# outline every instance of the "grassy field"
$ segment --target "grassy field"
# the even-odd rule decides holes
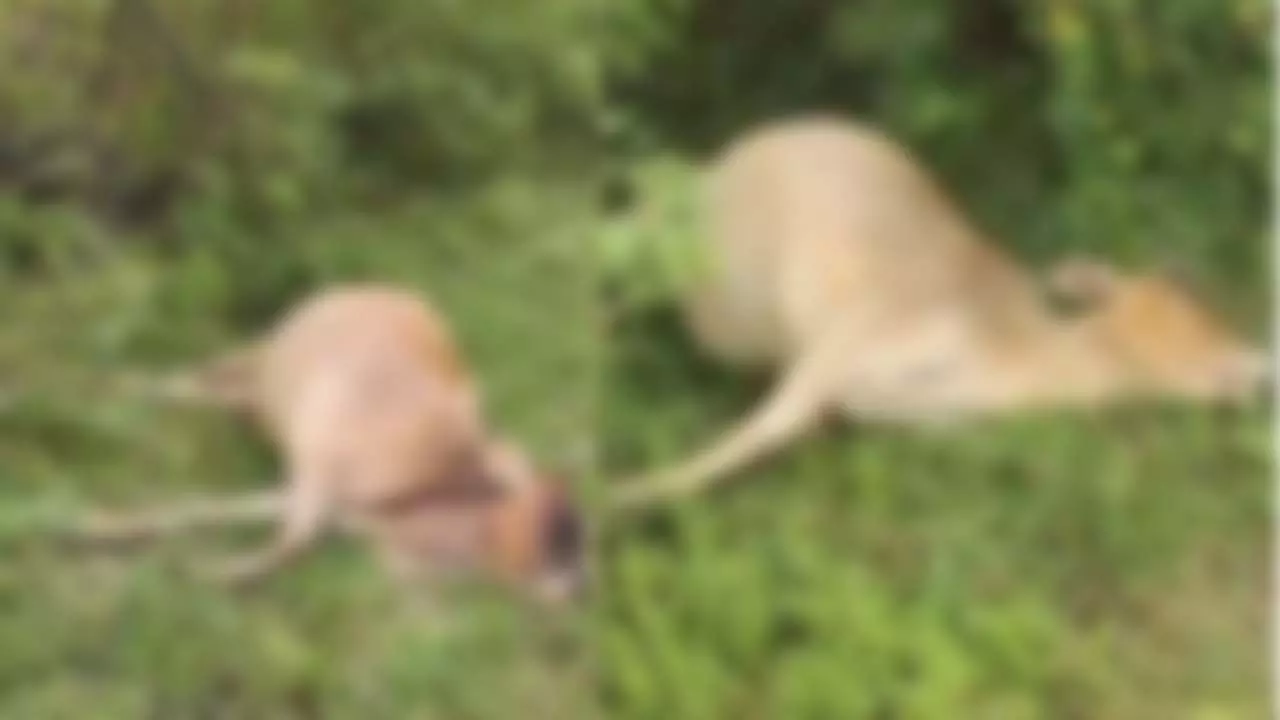
[[[1270,286],[1267,161],[1272,155],[1270,6],[1262,0],[1134,2],[1108,0],[771,3],[745,0],[486,0],[271,0],[3,0],[0,20],[0,720],[508,720],[1253,720],[1265,717],[1272,415],[1165,406],[1016,418],[930,434],[834,424],[709,494],[624,521],[596,511],[609,481],[685,457],[754,405],[769,385],[704,360],[675,319],[675,297],[696,270],[697,206],[691,169],[742,130],[787,113],[829,109],[878,123],[911,147],[981,226],[1034,266],[1079,251],[1135,268],[1171,262],[1189,271],[1211,304],[1261,338]],[[194,580],[189,565],[260,542],[263,530],[197,535],[130,552],[67,548],[44,531],[86,507],[123,507],[270,485],[279,464],[257,434],[219,412],[147,404],[110,382],[121,372],[196,362],[264,327],[286,307],[325,283],[373,279],[422,289],[447,315],[481,379],[494,423],[575,482],[599,531],[598,588],[581,612],[551,616],[479,587],[453,589],[441,599],[393,589],[357,545],[335,540],[251,594],[230,594]]]
[[[183,570],[203,557],[228,553],[262,539],[261,534],[198,536],[131,554],[70,551],[32,532],[40,523],[92,505],[123,507],[273,483],[278,465],[269,450],[250,430],[217,412],[149,405],[115,393],[101,381],[126,368],[172,366],[197,359],[254,330],[311,286],[328,281],[375,278],[423,289],[453,319],[461,342],[484,380],[496,425],[527,442],[539,460],[572,473],[588,491],[594,426],[595,339],[589,267],[581,262],[582,225],[575,206],[543,187],[534,206],[521,188],[498,188],[467,210],[422,204],[368,217],[336,215],[279,242],[300,240],[293,287],[272,279],[258,305],[242,309],[216,259],[195,253],[179,262],[121,250],[58,267],[39,282],[8,281],[0,292],[0,361],[9,397],[0,417],[0,511],[4,562],[0,564],[0,717],[28,720],[166,718],[487,718],[508,716],[513,707],[530,718],[596,717],[595,665],[586,617],[539,617],[484,588],[460,588],[456,604],[404,596],[386,583],[359,548],[337,540],[250,595],[232,596],[194,580]],[[67,230],[80,255],[92,251],[92,234]],[[535,208],[544,231],[529,232],[528,217]]]
[[[1268,622],[1271,436],[1270,411],[1167,406],[1118,407],[1094,413],[1043,413],[938,432],[900,431],[836,423],[706,495],[611,529],[605,587],[609,598],[601,643],[604,688],[617,716],[641,718],[813,718],[1190,720],[1262,718],[1267,711],[1266,630]],[[645,269],[638,287],[607,302],[609,382],[601,400],[601,442],[605,477],[663,466],[702,448],[763,398],[770,378],[739,375],[702,356],[682,326],[669,295],[688,265],[690,175],[663,161],[639,176],[653,204],[612,237]],[[1017,194],[994,193],[974,205],[984,224],[1020,241],[1009,250],[1033,261],[1066,253],[1063,238],[1102,238],[1138,257],[1159,257],[1161,235],[1112,227],[1104,216],[1084,217],[1049,194],[1017,203]],[[1265,315],[1265,292],[1236,259],[1260,252],[1258,243],[1204,241],[1198,277],[1202,298],[1258,337]],[[1188,211],[1161,220],[1185,219],[1184,235],[1216,236]],[[1133,193],[1148,200],[1178,183]]]
[[[420,203],[369,216],[335,214],[276,242],[293,242],[294,264],[264,269],[263,294],[231,293],[216,258],[197,251],[178,259],[96,245],[93,232],[50,216],[49,275],[36,283],[11,279],[0,292],[0,364],[8,381],[1,423],[0,717],[9,718],[553,718],[1079,718],[1087,720],[1250,720],[1264,716],[1269,444],[1268,414],[1151,407],[983,424],[936,436],[834,425],[717,492],[624,524],[602,517],[601,586],[581,616],[542,616],[481,588],[458,588],[458,603],[397,594],[356,547],[336,541],[254,594],[230,597],[183,574],[191,561],[246,545],[260,536],[199,536],[133,554],[69,551],[31,530],[79,507],[141,503],[270,483],[276,461],[255,435],[220,413],[144,404],[101,383],[120,369],[180,365],[244,336],[309,288],[328,281],[377,278],[419,287],[445,308],[487,385],[492,415],[548,464],[571,471],[592,503],[608,477],[682,457],[751,406],[768,380],[736,375],[699,357],[660,292],[616,306],[598,293],[595,239],[609,236],[576,190],[507,184],[464,208]]]
[[[609,695],[627,718],[1085,718],[1090,720],[1245,719],[1265,717],[1270,429],[1264,412],[1230,415],[1179,409],[1133,408],[1091,417],[1026,418],[935,436],[838,426],[744,475],[731,486],[616,534],[608,572],[609,617],[602,643]],[[764,385],[730,378],[683,347],[671,318],[653,317],[623,326],[619,374],[630,379],[611,393],[605,411],[609,458],[627,468],[671,461],[692,450],[749,407]]]

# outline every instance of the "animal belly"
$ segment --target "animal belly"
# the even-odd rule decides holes
[[[962,317],[940,311],[934,319],[900,325],[852,360],[841,403],[844,413],[854,419],[882,423],[927,426],[948,425],[980,413],[993,389],[981,370],[983,363],[973,350],[968,328]]]

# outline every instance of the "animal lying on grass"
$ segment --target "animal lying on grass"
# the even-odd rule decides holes
[[[142,389],[171,399],[203,403],[246,412],[268,435],[282,453],[287,475],[283,491],[242,498],[223,498],[138,515],[101,517],[79,531],[99,539],[124,538],[234,522],[276,518],[279,524],[276,540],[258,552],[232,560],[212,573],[220,580],[238,584],[263,577],[313,545],[329,527],[337,526],[366,538],[392,573],[406,579],[452,571],[481,573],[521,587],[552,603],[568,599],[583,588],[583,525],[562,484],[541,476],[517,448],[492,436],[482,416],[480,396],[444,321],[425,302],[409,292],[373,285],[332,288],[300,304],[262,339],[199,370],[144,384]]]
[[[795,439],[833,410],[853,420],[911,426],[945,426],[974,418],[1051,407],[1087,407],[1136,398],[1170,397],[1199,401],[1244,401],[1256,396],[1270,373],[1267,355],[1236,336],[1179,285],[1158,273],[1130,275],[1089,259],[1067,259],[1051,270],[1046,289],[970,224],[928,172],[902,146],[871,128],[830,117],[803,117],[762,127],[733,143],[711,166],[706,180],[706,276],[682,298],[685,320],[701,349],[727,364],[776,370],[776,386],[756,410],[707,449],[683,463],[620,486],[614,498],[623,507],[694,493]],[[1045,295],[1055,292],[1083,307],[1072,317],[1055,312]]]

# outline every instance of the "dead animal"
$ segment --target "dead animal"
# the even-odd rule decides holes
[[[385,286],[366,285],[331,288],[301,303],[261,338],[196,370],[140,382],[141,390],[170,399],[212,405],[244,412],[261,427],[283,456],[286,477],[283,489],[249,497],[218,498],[132,515],[99,515],[80,529],[82,534],[104,539],[140,536],[250,520],[276,519],[279,527],[275,539],[261,550],[219,565],[212,573],[220,580],[237,584],[263,577],[308,548],[332,527],[366,539],[389,570],[404,579],[451,572],[477,573],[523,589],[547,601],[561,601],[580,593],[585,583],[584,522],[563,481],[539,472],[517,446],[493,435],[483,416],[479,391],[443,319],[416,293]]]
[[[809,116],[777,122],[745,134],[712,163],[706,178],[705,277],[682,298],[688,327],[702,349],[726,364],[774,371],[777,385],[754,412],[694,458],[620,486],[616,504],[635,505],[691,494],[792,441],[832,411],[854,421],[910,426],[946,426],[981,417],[1040,408],[1092,407],[1135,398],[1176,398],[1204,402],[1239,402],[1258,398],[1271,371],[1267,352],[1240,338],[1171,277],[1155,272],[1132,274],[1088,258],[1066,258],[1041,282],[974,227],[926,169],[904,147],[875,129],[835,117]],[[1080,313],[1064,316],[1049,302],[1054,292],[1078,301]]]

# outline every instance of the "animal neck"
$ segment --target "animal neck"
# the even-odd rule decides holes
[[[999,355],[997,372],[1004,378],[1003,386],[1004,404],[1013,408],[1094,407],[1121,400],[1141,391],[1141,383],[1096,322],[1088,318],[1068,321],[1050,319],[1036,332],[1028,334]]]

